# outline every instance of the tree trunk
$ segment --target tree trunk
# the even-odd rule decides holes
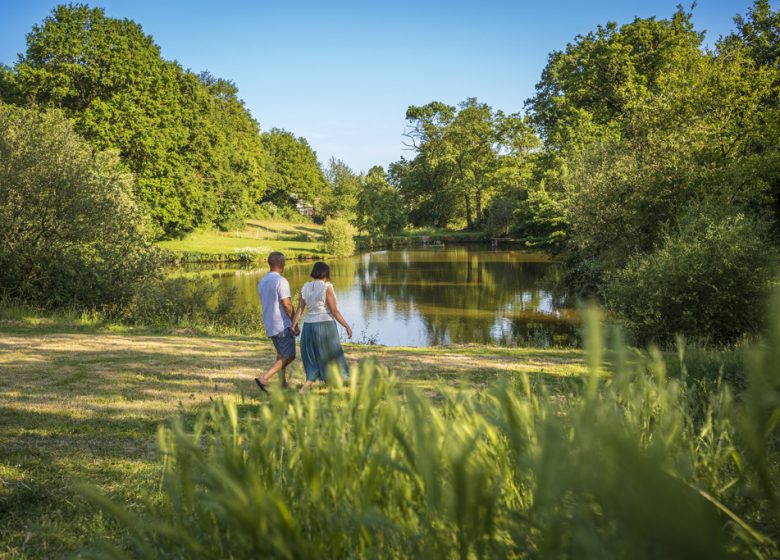
[[[475,197],[475,214],[476,224],[479,225],[482,223],[482,195],[480,190],[477,190]]]
[[[471,203],[470,195],[467,193],[464,194],[467,226],[469,230],[473,229],[473,223]]]

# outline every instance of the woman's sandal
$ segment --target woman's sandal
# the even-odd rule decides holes
[[[267,390],[265,385],[257,378],[254,378],[255,383],[256,383],[261,391],[267,394],[270,394]]]

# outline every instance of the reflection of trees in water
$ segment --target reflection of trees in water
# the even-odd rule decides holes
[[[570,299],[565,289],[561,289],[557,278],[548,277],[549,270],[558,267],[546,263],[518,262],[510,252],[492,253],[479,248],[464,248],[443,252],[416,251],[411,254],[407,251],[376,254],[359,262],[357,272],[366,312],[383,311],[391,301],[398,313],[419,312],[427,331],[430,345],[452,342],[488,342],[496,338],[495,326],[499,317],[510,317],[511,339],[516,334],[529,340],[528,333],[540,331],[552,334],[560,329],[568,330],[556,320],[539,321],[540,316],[545,319],[545,312],[567,307]]]
[[[364,317],[380,317],[389,313],[404,322],[420,319],[430,344],[484,342],[527,343],[537,345],[554,343],[565,344],[576,340],[576,317],[571,315],[572,299],[565,286],[560,267],[554,264],[529,260],[521,254],[504,251],[492,252],[480,247],[463,247],[458,249],[389,251],[330,261],[332,279],[338,293],[345,295],[354,290],[359,291]],[[219,281],[225,289],[236,288],[239,303],[258,309],[257,283],[266,272],[262,270],[240,271]],[[310,280],[311,262],[287,264],[285,275],[295,296],[303,284]],[[382,324],[372,324],[373,328],[382,328]]]
[[[245,271],[238,271],[234,274],[220,278],[220,285],[224,288],[233,287],[237,288],[237,300],[247,305],[255,305],[259,307],[259,299],[257,291],[257,286],[262,277],[266,274],[267,269],[256,269]],[[355,259],[340,259],[330,264],[332,280],[336,290],[350,291],[355,283],[355,273],[357,264]],[[284,275],[290,285],[294,300],[298,301],[297,296],[303,284],[311,280],[310,275],[313,263],[308,262],[304,263],[291,263],[286,266]]]

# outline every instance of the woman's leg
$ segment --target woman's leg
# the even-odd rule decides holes
[[[320,369],[319,364],[320,360],[319,353],[317,346],[317,330],[314,324],[305,323],[301,334],[300,351],[301,356],[306,376],[307,387],[312,385],[320,376]]]
[[[324,334],[323,332],[322,340],[325,357],[326,367],[332,367],[335,365],[341,374],[343,380],[348,380],[349,374],[349,369],[345,357],[343,349],[341,345],[337,328],[335,322],[328,322]]]

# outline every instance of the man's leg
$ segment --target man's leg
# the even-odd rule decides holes
[[[275,374],[281,370],[284,371],[287,365],[292,362],[294,358],[282,358],[281,356],[277,355],[276,361],[274,363],[265,373],[264,375],[259,378],[261,382],[265,385]]]
[[[285,369],[295,358],[295,338],[290,327],[278,336],[270,337],[277,351],[276,360],[273,364],[262,377],[258,378],[258,382],[265,386],[269,381],[278,371],[282,370],[281,381],[283,388],[286,384],[286,374]]]

